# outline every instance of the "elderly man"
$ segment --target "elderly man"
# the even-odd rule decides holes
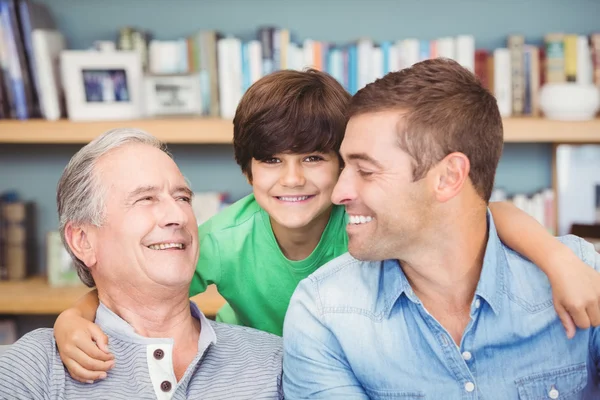
[[[348,128],[340,150],[346,164],[332,196],[335,203],[344,204],[349,215],[349,254],[332,261],[301,282],[292,298],[284,324],[284,391],[288,399],[322,398],[327,399],[600,399],[600,328],[579,330],[571,341],[564,337],[561,323],[554,308],[548,279],[536,266],[499,242],[493,219],[487,207],[503,145],[502,121],[494,97],[480,85],[475,76],[451,60],[438,59],[418,63],[411,68],[392,73],[360,90],[351,101]],[[591,245],[571,235],[561,239],[586,263],[600,271],[600,256]],[[598,325],[597,307],[592,308],[592,325]],[[594,269],[590,268],[590,279],[596,278]]]
[[[0,357],[0,399],[87,399],[92,398],[129,399],[281,399],[281,340],[273,335],[246,328],[220,324],[207,320],[194,303],[189,301],[188,291],[198,256],[198,231],[191,205],[192,193],[179,169],[156,138],[137,130],[123,129],[107,132],[80,150],[70,161],[59,182],[57,197],[61,234],[85,284],[97,287],[100,303],[95,321],[109,337],[110,350],[115,356],[115,365],[108,377],[90,385],[74,381],[66,371],[58,355],[51,329],[40,329],[26,335]]]

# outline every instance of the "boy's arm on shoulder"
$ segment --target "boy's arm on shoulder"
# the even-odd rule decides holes
[[[219,245],[217,241],[212,234],[203,232],[199,227],[199,243],[200,241],[199,257],[190,287],[189,293],[190,297],[194,296],[205,291],[207,287],[212,284],[219,285],[221,278],[221,259]]]
[[[52,365],[51,360],[53,353],[54,342],[51,330],[45,329],[38,329],[27,334],[11,346],[10,349],[0,355],[0,398],[39,399],[50,399],[52,375]]]
[[[299,285],[293,295],[285,318],[284,325],[283,389],[286,399],[368,399],[361,385],[355,377],[337,340],[330,330],[323,322],[316,287],[309,277],[303,280]]]

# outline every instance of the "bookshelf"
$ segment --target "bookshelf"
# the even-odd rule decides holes
[[[116,127],[135,127],[149,132],[165,142],[173,144],[232,144],[233,125],[231,121],[217,118],[166,118],[120,121],[74,122],[66,120],[55,121],[35,120],[24,121],[8,120],[0,121],[0,143],[29,144],[85,144],[103,132]],[[512,143],[600,143],[600,120],[570,122],[549,120],[541,118],[524,117],[504,119],[505,142]]]
[[[0,314],[25,315],[56,315],[74,304],[77,300],[91,289],[84,286],[57,288],[49,286],[45,278],[41,277],[34,277],[21,281],[0,281]],[[209,286],[207,291],[191,298],[207,316],[214,317],[225,301],[219,294],[214,286]]]

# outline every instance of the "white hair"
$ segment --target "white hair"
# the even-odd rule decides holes
[[[108,131],[96,138],[77,152],[72,158],[64,170],[57,187],[57,202],[59,221],[59,229],[62,241],[74,262],[79,276],[83,283],[90,287],[96,286],[94,280],[88,268],[73,252],[65,239],[65,227],[69,222],[76,225],[91,224],[97,226],[102,226],[105,214],[105,196],[106,188],[101,185],[95,171],[95,167],[98,161],[102,156],[115,149],[125,145],[135,143],[148,145],[157,148],[169,155],[165,144],[155,137],[139,129],[127,128],[119,128]]]

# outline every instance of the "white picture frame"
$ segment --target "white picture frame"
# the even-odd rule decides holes
[[[202,115],[202,105],[200,79],[199,74],[192,74],[190,75],[148,75],[144,77],[144,87],[145,113],[147,117],[176,115]]]
[[[65,93],[67,113],[69,119],[73,121],[118,120],[139,119],[143,114],[143,75],[141,58],[138,52],[130,51],[108,51],[104,52],[89,50],[82,51],[66,50],[61,53],[61,75]]]

